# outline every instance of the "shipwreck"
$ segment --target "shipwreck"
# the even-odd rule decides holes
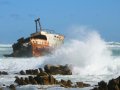
[[[31,56],[36,57],[46,55],[48,53],[49,53],[57,47],[59,47],[62,43],[63,45],[64,40],[64,36],[60,34],[57,34],[48,30],[44,29],[42,29],[40,21],[40,18],[39,18],[35,20],[36,28],[36,32],[31,34],[29,37],[25,38],[23,37],[17,40],[17,42],[12,45],[13,51],[12,53],[8,55],[4,55],[4,56],[9,57],[33,57]]]

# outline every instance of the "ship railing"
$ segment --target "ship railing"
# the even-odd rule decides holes
[[[56,34],[64,36],[65,35],[59,34],[61,33],[57,33],[53,30],[49,29],[42,29],[42,31],[45,31],[49,33],[54,34],[52,33]]]
[[[54,30],[46,29],[42,29],[42,31],[45,31],[51,33],[55,33],[55,31]]]

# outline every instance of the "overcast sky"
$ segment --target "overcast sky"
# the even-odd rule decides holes
[[[11,43],[16,42],[17,39],[23,36],[25,37],[30,36],[28,35],[34,32],[35,32],[35,26],[34,19],[37,19],[35,18],[40,17],[41,19],[42,28],[53,29],[57,32],[64,34],[66,34],[66,29],[73,25],[77,25],[79,26],[83,25],[91,27],[97,30],[100,34],[103,39],[107,41],[120,41],[120,0],[0,0],[0,43]]]

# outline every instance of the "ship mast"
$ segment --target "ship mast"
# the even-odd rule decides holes
[[[38,31],[38,26],[39,24],[40,31],[41,33],[42,29],[40,22],[40,18],[39,18],[35,20],[36,28],[36,34]]]

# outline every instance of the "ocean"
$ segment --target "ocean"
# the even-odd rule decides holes
[[[55,89],[56,90],[81,90],[88,90],[90,89],[100,81],[103,80],[107,82],[111,79],[114,78],[118,77],[120,74],[120,49],[120,43],[118,42],[108,42],[103,39],[97,32],[93,32],[91,33],[86,33],[88,34],[83,36],[85,37],[78,37],[67,40],[65,40],[64,44],[49,55],[40,57],[23,58],[5,57],[2,55],[7,54],[13,53],[12,52],[12,44],[0,44],[0,71],[5,71],[9,73],[9,75],[0,75],[0,86],[4,85],[2,84],[9,85],[13,83],[14,83],[15,78],[13,78],[17,75],[15,73],[19,72],[21,70],[31,69],[35,69],[41,67],[42,67],[43,69],[44,65],[49,64],[57,65],[59,64],[63,65],[67,64],[71,66],[72,71],[73,75],[68,75],[62,76],[64,75],[59,75],[53,76],[58,80],[63,79],[67,80],[69,79],[74,82],[79,81],[83,81],[83,82],[91,84],[91,87],[85,88],[71,88],[69,89],[56,86],[40,86],[40,87],[44,89],[51,90]],[[37,90],[37,86],[38,88],[39,86],[26,85],[27,86],[17,87],[17,90]]]

